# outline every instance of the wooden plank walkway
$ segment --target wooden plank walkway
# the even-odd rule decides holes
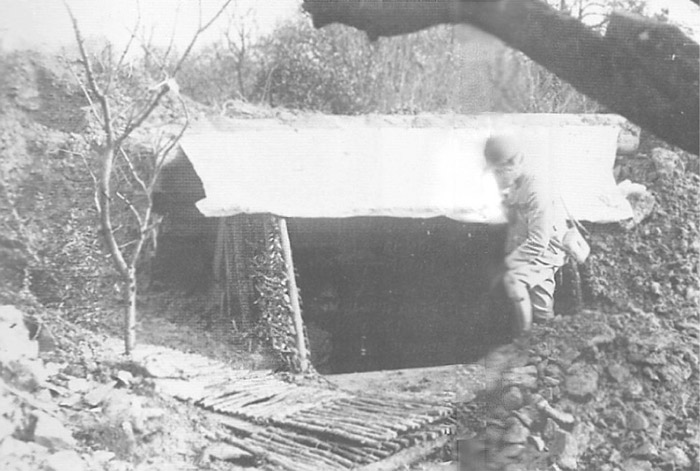
[[[230,446],[243,450],[264,464],[265,469],[297,471],[364,469],[383,469],[381,463],[398,453],[413,449],[423,455],[445,444],[453,428],[453,410],[448,404],[415,399],[408,399],[358,392],[349,392],[321,384],[303,385],[291,383],[268,371],[235,370],[220,362],[200,356],[161,347],[151,347],[134,353],[134,360],[145,367],[156,379],[156,385],[161,392],[212,411],[229,433],[219,438]]]

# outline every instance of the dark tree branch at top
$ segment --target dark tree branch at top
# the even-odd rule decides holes
[[[681,32],[677,27],[622,13],[613,14],[605,37],[575,19],[538,0],[304,0],[304,7],[312,16],[315,28],[334,23],[341,23],[366,31],[370,38],[407,34],[440,24],[470,24],[494,35],[570,83],[581,92],[669,142],[698,155],[700,133],[699,114],[699,77],[700,57],[698,44]]]

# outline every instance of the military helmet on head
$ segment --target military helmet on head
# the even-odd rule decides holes
[[[512,135],[504,134],[490,136],[487,140],[484,149],[484,155],[489,165],[494,166],[500,166],[508,163],[513,160],[513,158],[521,154],[521,145],[518,139]]]

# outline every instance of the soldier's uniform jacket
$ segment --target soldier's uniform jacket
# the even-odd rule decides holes
[[[537,285],[539,276],[549,276],[552,268],[556,270],[564,264],[565,254],[561,241],[567,228],[562,204],[554,196],[545,178],[536,178],[534,174],[525,171],[516,181],[505,195],[504,202],[509,226],[506,247],[506,265],[509,270],[519,271],[528,278],[527,282],[529,286]]]

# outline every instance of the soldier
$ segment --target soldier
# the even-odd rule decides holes
[[[487,167],[492,170],[502,194],[508,222],[508,233],[506,242],[503,281],[508,298],[513,302],[520,334],[530,329],[533,318],[538,322],[554,318],[553,299],[555,287],[555,273],[564,264],[566,256],[561,241],[567,227],[566,220],[553,196],[547,180],[543,175],[538,175],[530,169],[516,139],[509,136],[502,135],[491,137],[487,140],[484,151]]]

